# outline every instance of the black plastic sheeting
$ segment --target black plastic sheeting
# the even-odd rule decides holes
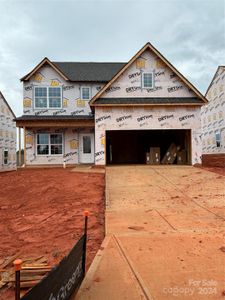
[[[86,235],[84,234],[65,258],[45,277],[25,295],[20,300],[65,300],[69,299],[72,294],[77,291],[85,275],[85,266],[84,259],[85,261],[86,241]]]

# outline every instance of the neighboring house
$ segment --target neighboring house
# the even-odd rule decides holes
[[[0,172],[2,171],[6,171],[15,170],[16,168],[16,126],[14,121],[15,117],[15,116],[12,110],[1,92],[0,93]]]
[[[29,73],[21,79],[24,84],[24,114],[17,119],[17,126],[25,130],[25,165],[56,165],[61,164],[94,163],[98,165],[104,165],[108,163],[145,163],[145,156],[150,147],[160,147],[161,157],[165,155],[172,142],[186,151],[187,159],[186,164],[201,163],[202,146],[201,141],[201,132],[200,109],[207,101],[195,87],[166,60],[151,44],[147,43],[128,63],[92,63],[52,62],[46,58]]]
[[[208,166],[221,166],[225,167],[225,66],[219,66],[213,78],[211,83],[208,88],[205,96],[209,102],[206,106],[202,107],[201,115],[202,123],[202,140],[203,148],[202,161],[203,165]]]

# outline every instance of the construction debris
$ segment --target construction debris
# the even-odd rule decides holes
[[[23,259],[22,267],[20,273],[20,283],[21,289],[29,289],[36,285],[40,281],[51,271],[52,267],[48,264],[47,259],[43,256],[35,258],[27,258]],[[0,261],[0,288],[10,288],[15,287],[15,274],[13,266],[13,262],[19,255],[13,255],[15,256],[8,257]],[[23,290],[21,294],[25,294],[27,291]]]
[[[168,149],[161,162],[163,164],[173,164],[177,156],[177,152],[180,150],[180,146],[176,146],[173,142]]]
[[[150,153],[148,152],[146,153],[145,162],[146,164],[150,164]]]
[[[181,150],[177,152],[177,164],[182,165],[187,163],[187,154],[186,150]]]
[[[158,147],[151,147],[150,150],[150,164],[160,164],[160,148]]]

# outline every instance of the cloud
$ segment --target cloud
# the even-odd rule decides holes
[[[30,71],[41,59],[46,56],[53,60],[62,61],[127,61],[148,41],[152,42],[154,46],[198,88],[204,93],[213,76],[217,66],[225,64],[225,26],[224,1],[192,0],[175,0],[161,1],[145,0],[134,1],[128,0],[121,1],[109,0],[75,1],[70,0],[56,1],[51,0],[47,1],[20,1],[0,0],[0,4],[3,9],[0,20],[0,88],[17,115],[22,115],[22,85],[19,80],[24,75]]]

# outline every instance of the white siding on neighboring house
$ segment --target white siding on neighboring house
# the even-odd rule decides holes
[[[201,110],[202,132],[202,139],[203,147],[202,145],[203,154],[220,154],[225,153],[225,67],[219,67],[215,76],[207,92],[206,97],[209,102],[206,106],[203,106]],[[216,134],[218,137],[218,133],[221,138],[219,146],[216,140]]]
[[[14,117],[8,106],[0,93],[0,172],[3,171],[8,171],[16,169],[16,129],[15,122],[13,122]],[[5,160],[4,157],[4,153],[5,155]]]

